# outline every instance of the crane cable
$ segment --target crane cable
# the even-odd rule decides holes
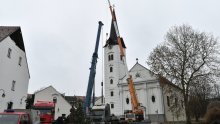
[[[104,63],[103,65],[104,62],[103,61],[104,57],[103,52],[103,47],[102,49],[102,73],[101,71],[102,75],[101,74],[102,78],[102,83],[103,81],[103,69]],[[102,38],[102,48],[103,46],[103,36],[104,38],[103,33],[103,27],[101,32]]]

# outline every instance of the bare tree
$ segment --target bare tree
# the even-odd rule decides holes
[[[165,42],[155,48],[149,57],[147,62],[153,72],[160,74],[167,78],[181,88],[184,98],[184,102],[186,115],[187,119],[187,123],[190,124],[191,122],[189,106],[189,93],[191,87],[195,85],[196,80],[201,77],[205,77],[210,79],[214,82],[214,78],[219,72],[219,57],[217,39],[213,35],[203,32],[195,31],[191,26],[187,25],[180,26],[175,26],[170,29],[167,33],[165,37]]]

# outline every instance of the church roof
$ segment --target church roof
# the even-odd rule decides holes
[[[109,45],[118,45],[117,37],[115,29],[113,22],[113,19],[111,23],[110,36],[108,40],[107,39],[105,46],[103,47],[107,47]],[[123,38],[121,38],[122,43],[122,47],[125,48],[126,48]]]
[[[0,42],[4,40],[5,38],[9,36],[15,43],[19,48],[25,52],[25,49],[23,40],[20,27],[16,26],[0,26]]]
[[[153,73],[152,71],[142,65],[137,62],[136,63],[129,71],[130,73],[133,69],[134,68],[136,67],[134,66],[139,66],[143,68],[144,69],[145,69],[150,72]]]

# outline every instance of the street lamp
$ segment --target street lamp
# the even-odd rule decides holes
[[[2,96],[3,99],[5,96],[5,91],[2,89],[0,89],[0,91],[3,91]]]
[[[20,99],[20,104],[22,104],[23,99],[28,97],[24,96]]]

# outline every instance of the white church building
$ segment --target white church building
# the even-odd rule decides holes
[[[185,116],[183,102],[183,98],[181,94],[181,89],[176,86],[167,80],[153,73],[149,70],[140,64],[137,62],[129,71],[129,75],[132,75],[138,99],[144,111],[145,119],[149,119],[152,122],[185,121]],[[123,113],[128,110],[132,110],[131,100],[130,95],[128,88],[127,80],[128,74],[126,74],[127,65],[126,62],[121,59],[119,47],[117,41],[116,33],[112,24],[110,32],[110,36],[106,43],[104,47],[104,61],[105,93],[105,103],[110,104],[111,109],[111,113],[119,117],[125,114]],[[122,45],[125,50],[126,48],[125,43],[122,38]],[[176,107],[172,106],[176,105]]]
[[[6,109],[24,109],[26,105],[25,101],[27,97],[28,86],[30,77],[28,66],[24,44],[22,34],[20,27],[16,27],[0,26],[0,112],[4,111]]]

